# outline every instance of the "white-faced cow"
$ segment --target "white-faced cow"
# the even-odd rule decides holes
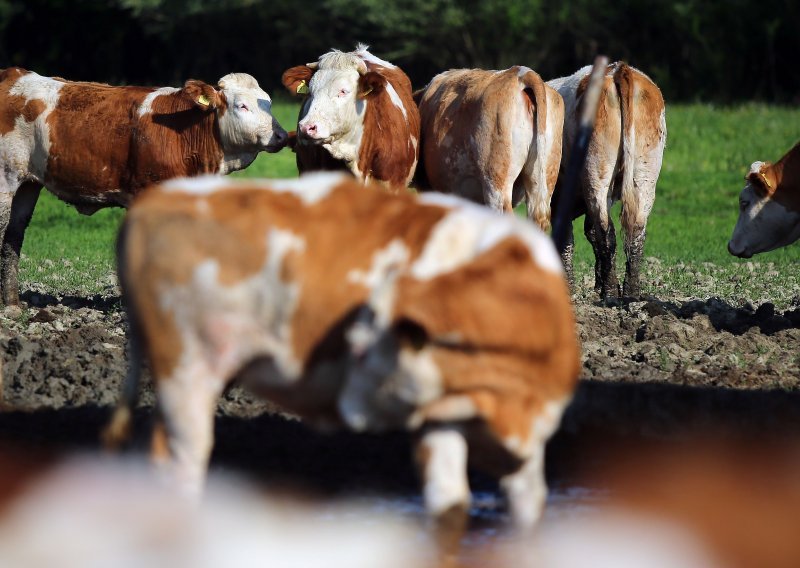
[[[76,206],[79,212],[89,215],[106,206],[127,206],[135,194],[152,183],[178,176],[231,172],[248,166],[260,151],[276,152],[286,144],[287,135],[270,113],[271,100],[252,76],[241,73],[228,74],[219,80],[217,87],[195,80],[187,81],[183,88],[117,87],[45,77],[19,68],[9,68],[0,72],[0,239],[2,246],[0,286],[4,304],[19,303],[17,276],[19,255],[25,232],[43,184],[59,198]]]
[[[640,265],[644,247],[647,221],[654,202],[656,185],[661,167],[666,138],[665,104],[660,90],[645,74],[624,63],[619,62],[609,65],[601,93],[595,129],[591,139],[586,163],[580,175],[577,202],[570,205],[573,219],[585,214],[585,233],[595,252],[595,287],[602,297],[619,295],[620,291],[615,268],[616,240],[614,226],[608,210],[615,201],[622,200],[621,220],[624,233],[624,247],[626,255],[626,268],[623,292],[625,296],[638,296],[640,292]],[[563,176],[577,134],[580,109],[592,66],[586,66],[570,76],[548,81],[563,97],[565,102],[564,147],[561,172]],[[572,258],[574,242],[570,224],[568,245],[562,257],[569,277],[572,281]],[[555,216],[560,191],[557,187],[553,202]]]
[[[747,183],[739,198],[739,217],[728,245],[728,249],[731,254],[739,257],[748,258],[755,254],[770,251],[790,244],[800,239],[800,142],[793,147],[775,164],[757,161],[752,164],[746,179]]]
[[[456,194],[507,213],[524,199],[527,203],[528,217],[546,230],[550,223],[550,199],[557,180],[561,157],[564,106],[561,96],[529,68],[516,66],[504,71],[466,70],[451,70],[435,76],[424,90],[414,95],[419,104],[422,126],[421,156],[416,181],[419,188]]]
[[[394,191],[405,189],[413,176],[417,164],[420,122],[418,109],[413,101],[410,81],[400,68],[372,55],[364,45],[359,45],[354,52],[345,53],[334,50],[321,56],[317,62],[290,68],[283,75],[283,84],[292,94],[305,96],[297,125],[296,140],[297,164],[300,172],[345,169],[362,181],[378,181]]]
[[[217,177],[170,181],[146,193],[131,207],[121,233],[118,264],[134,343],[146,353],[155,384],[160,418],[153,437],[154,456],[171,464],[180,484],[192,494],[201,489],[212,445],[214,412],[219,396],[234,379],[314,424],[345,424],[356,430],[412,429],[418,433],[418,456],[427,507],[435,516],[466,510],[470,497],[466,474],[467,457],[500,477],[509,497],[514,518],[523,525],[535,521],[547,496],[543,473],[543,450],[575,388],[580,359],[573,314],[560,260],[548,238],[533,225],[450,196],[392,195],[340,173],[315,173],[293,181],[227,181]],[[124,399],[109,430],[112,439],[123,430],[138,377],[138,355],[134,354]]]

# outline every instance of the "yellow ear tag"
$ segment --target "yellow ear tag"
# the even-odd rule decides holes
[[[373,87],[370,86],[367,90],[363,92],[361,96],[364,97],[365,97],[370,94],[373,90]]]
[[[309,93],[309,89],[307,84],[305,80],[302,80],[298,85],[296,89],[296,93],[299,94],[307,94]]]
[[[766,174],[760,173],[760,175],[761,177],[768,189],[772,190],[772,186],[771,184],[765,175]]]
[[[199,104],[203,106],[207,106],[211,103],[210,102],[209,98],[205,95],[200,95],[197,100],[198,104]]]

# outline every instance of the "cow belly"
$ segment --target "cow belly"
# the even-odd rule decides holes
[[[71,188],[67,189],[51,184],[47,184],[47,189],[54,195],[61,200],[71,205],[75,206],[79,213],[86,215],[91,215],[102,208],[111,207],[126,207],[130,204],[131,194],[118,189],[107,191],[87,190],[83,188]]]

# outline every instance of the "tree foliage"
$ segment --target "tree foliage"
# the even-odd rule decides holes
[[[615,59],[624,59],[651,75],[671,100],[712,100],[725,102],[755,98],[772,101],[798,101],[800,81],[795,59],[800,52],[800,3],[793,0],[730,0],[724,3],[689,0],[564,0],[558,3],[532,0],[143,0],[0,0],[0,66],[19,65],[46,74],[119,83],[176,84],[190,77],[213,81],[233,69],[253,73],[268,90],[280,89],[280,75],[286,67],[314,60],[331,47],[349,51],[358,41],[370,44],[377,55],[403,66],[416,86],[423,86],[436,72],[455,67],[503,68],[517,63],[530,66],[546,78],[569,74],[601,52]]]

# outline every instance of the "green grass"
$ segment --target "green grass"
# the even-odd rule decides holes
[[[784,305],[800,294],[800,244],[757,256],[748,262],[730,257],[725,248],[737,216],[737,198],[750,163],[756,160],[775,161],[799,138],[800,110],[754,104],[727,108],[698,105],[669,105],[667,113],[668,139],[655,205],[649,221],[645,256],[650,258],[644,271],[644,291],[662,297],[707,297],[714,295],[740,303],[746,299],[771,300]],[[59,294],[94,294],[113,287],[113,240],[124,211],[117,209],[100,211],[88,219],[44,191],[26,235],[21,266],[21,287]],[[246,170],[232,174],[237,177],[291,177],[296,175],[294,155],[287,148],[277,154],[263,154]],[[582,219],[575,222],[576,248],[576,270],[579,286],[591,281],[592,252],[583,235]],[[277,100],[272,109],[283,127],[293,130],[297,115],[297,104]],[[622,236],[617,222],[619,246],[618,266],[625,266],[621,246]],[[618,220],[619,205],[613,213]]]

